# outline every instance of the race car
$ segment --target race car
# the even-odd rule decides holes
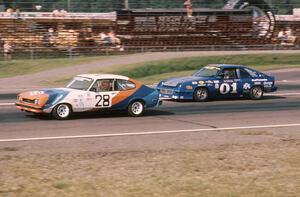
[[[157,87],[161,99],[180,100],[193,100],[199,102],[206,101],[210,98],[214,99],[219,98],[228,98],[248,96],[252,99],[257,100],[263,97],[264,92],[274,92],[278,89],[275,85],[275,80],[273,76],[269,76],[263,73],[247,67],[238,65],[216,64],[218,65],[209,65],[202,68],[191,76],[167,79],[160,82]]]
[[[137,81],[124,76],[105,74],[87,74],[85,75],[79,75],[73,78],[66,88],[44,89],[36,91],[25,92],[18,95],[16,105],[20,110],[37,114],[41,114],[45,113],[50,114],[56,119],[62,120],[69,119],[74,112],[98,111],[105,110],[122,110],[126,109],[130,115],[135,117],[143,115],[145,109],[155,107],[161,104],[159,97],[158,91],[154,89],[141,84]]]

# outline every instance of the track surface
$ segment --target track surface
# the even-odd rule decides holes
[[[109,137],[80,138],[76,139],[42,140],[18,142],[0,142],[0,150],[17,152],[27,154],[33,152],[63,152],[94,151],[136,151],[157,149],[209,147],[211,145],[221,145],[268,142],[277,141],[279,136],[286,138],[290,137],[300,139],[300,126],[279,127],[269,128],[268,126],[277,125],[300,124],[300,84],[299,80],[300,70],[285,70],[281,71],[271,71],[280,81],[280,91],[275,95],[270,95],[259,101],[255,101],[243,99],[239,100],[222,100],[212,101],[205,103],[183,102],[165,102],[163,106],[157,109],[147,111],[144,117],[136,118],[128,117],[125,112],[81,114],[76,115],[73,120],[65,121],[61,121],[51,120],[48,116],[38,117],[30,114],[26,114],[19,111],[13,106],[0,106],[0,140],[15,139],[73,136],[100,135],[130,133],[135,133],[160,132],[160,134],[133,136],[132,135]],[[249,129],[238,129],[238,131],[226,130],[222,131],[212,129],[216,128],[251,127],[254,126],[267,126],[266,128],[253,129],[265,135],[240,135],[240,132],[249,132]],[[193,132],[165,133],[180,130],[193,130],[197,130]],[[2,95],[0,102],[6,99],[9,99],[15,95]],[[278,133],[274,136],[265,133],[272,132]],[[213,130],[199,130],[200,129],[211,129]]]

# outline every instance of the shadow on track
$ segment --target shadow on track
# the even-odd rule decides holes
[[[182,100],[178,101],[174,100],[168,100],[168,101],[176,103],[208,103],[217,102],[234,101],[250,101],[248,102],[255,101],[260,101],[258,100],[253,100],[249,98],[245,97],[240,97],[242,98],[222,98],[210,99],[204,102],[197,102],[190,100]],[[260,100],[269,100],[284,99],[288,97],[280,96],[265,96]]]
[[[152,110],[146,110],[143,116],[139,117],[132,117],[128,115],[126,111],[110,111],[92,112],[88,112],[74,113],[70,119],[69,120],[89,119],[95,119],[102,118],[100,119],[107,118],[134,118],[138,119],[139,118],[146,117],[163,116],[174,115],[174,113],[159,110],[155,110],[151,109]],[[47,114],[41,115],[28,114],[25,116],[38,120],[49,120],[58,121],[54,119],[53,120],[52,116]]]

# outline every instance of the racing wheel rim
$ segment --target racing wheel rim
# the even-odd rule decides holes
[[[208,95],[206,90],[204,89],[198,89],[196,93],[197,99],[200,100],[205,100],[206,99]]]
[[[256,98],[261,98],[263,93],[262,89],[258,87],[254,87],[256,88],[253,88],[252,93],[253,91],[253,96]]]
[[[143,111],[144,106],[143,105],[141,102],[134,102],[131,107],[131,110],[133,114],[138,115],[142,113]]]
[[[64,104],[62,104],[58,106],[56,111],[58,116],[62,118],[64,118],[68,117],[70,113],[70,109],[68,105]]]

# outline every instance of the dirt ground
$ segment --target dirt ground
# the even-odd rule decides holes
[[[261,196],[296,197],[300,192],[300,140],[286,139],[275,143],[235,145],[226,145],[197,149],[175,149],[159,151],[127,152],[92,152],[70,153],[59,153],[16,155],[12,154],[13,150],[1,151],[0,162],[0,196],[106,196],[119,197],[161,196],[183,197],[216,196]],[[251,133],[243,133],[248,136]]]

